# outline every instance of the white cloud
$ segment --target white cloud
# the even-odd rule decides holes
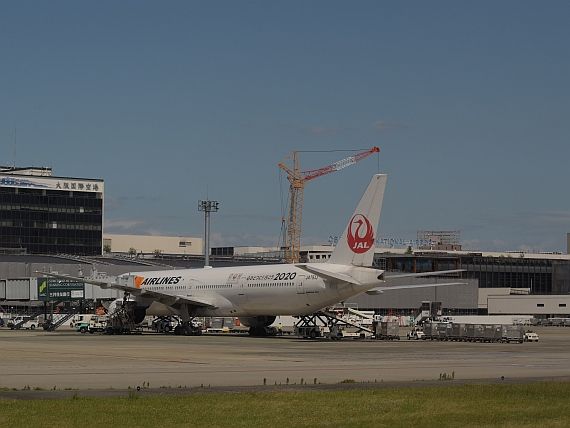
[[[146,222],[139,220],[105,220],[105,229],[108,233],[113,230],[131,230],[143,226]]]

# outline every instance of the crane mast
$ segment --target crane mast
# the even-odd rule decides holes
[[[285,260],[289,263],[298,263],[300,258],[300,245],[304,191],[305,183],[308,181],[327,174],[338,171],[352,165],[369,156],[380,151],[379,147],[373,147],[370,149],[350,156],[318,169],[305,171],[300,171],[299,151],[292,151],[292,169],[282,162],[277,165],[287,174],[289,185],[289,212],[286,220],[287,230],[285,248]]]

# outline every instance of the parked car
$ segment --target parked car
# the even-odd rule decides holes
[[[537,342],[539,341],[539,337],[537,333],[533,332],[526,332],[524,336],[524,341],[529,342]]]

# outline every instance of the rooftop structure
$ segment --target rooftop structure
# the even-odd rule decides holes
[[[417,240],[420,242],[428,242],[431,244],[420,246],[420,249],[443,250],[461,250],[460,231],[456,230],[452,231],[443,231],[423,230],[417,231]]]

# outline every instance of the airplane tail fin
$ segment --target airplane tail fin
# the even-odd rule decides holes
[[[376,237],[387,178],[387,174],[376,174],[373,177],[334,250],[328,263],[361,266],[371,266],[373,261]]]

